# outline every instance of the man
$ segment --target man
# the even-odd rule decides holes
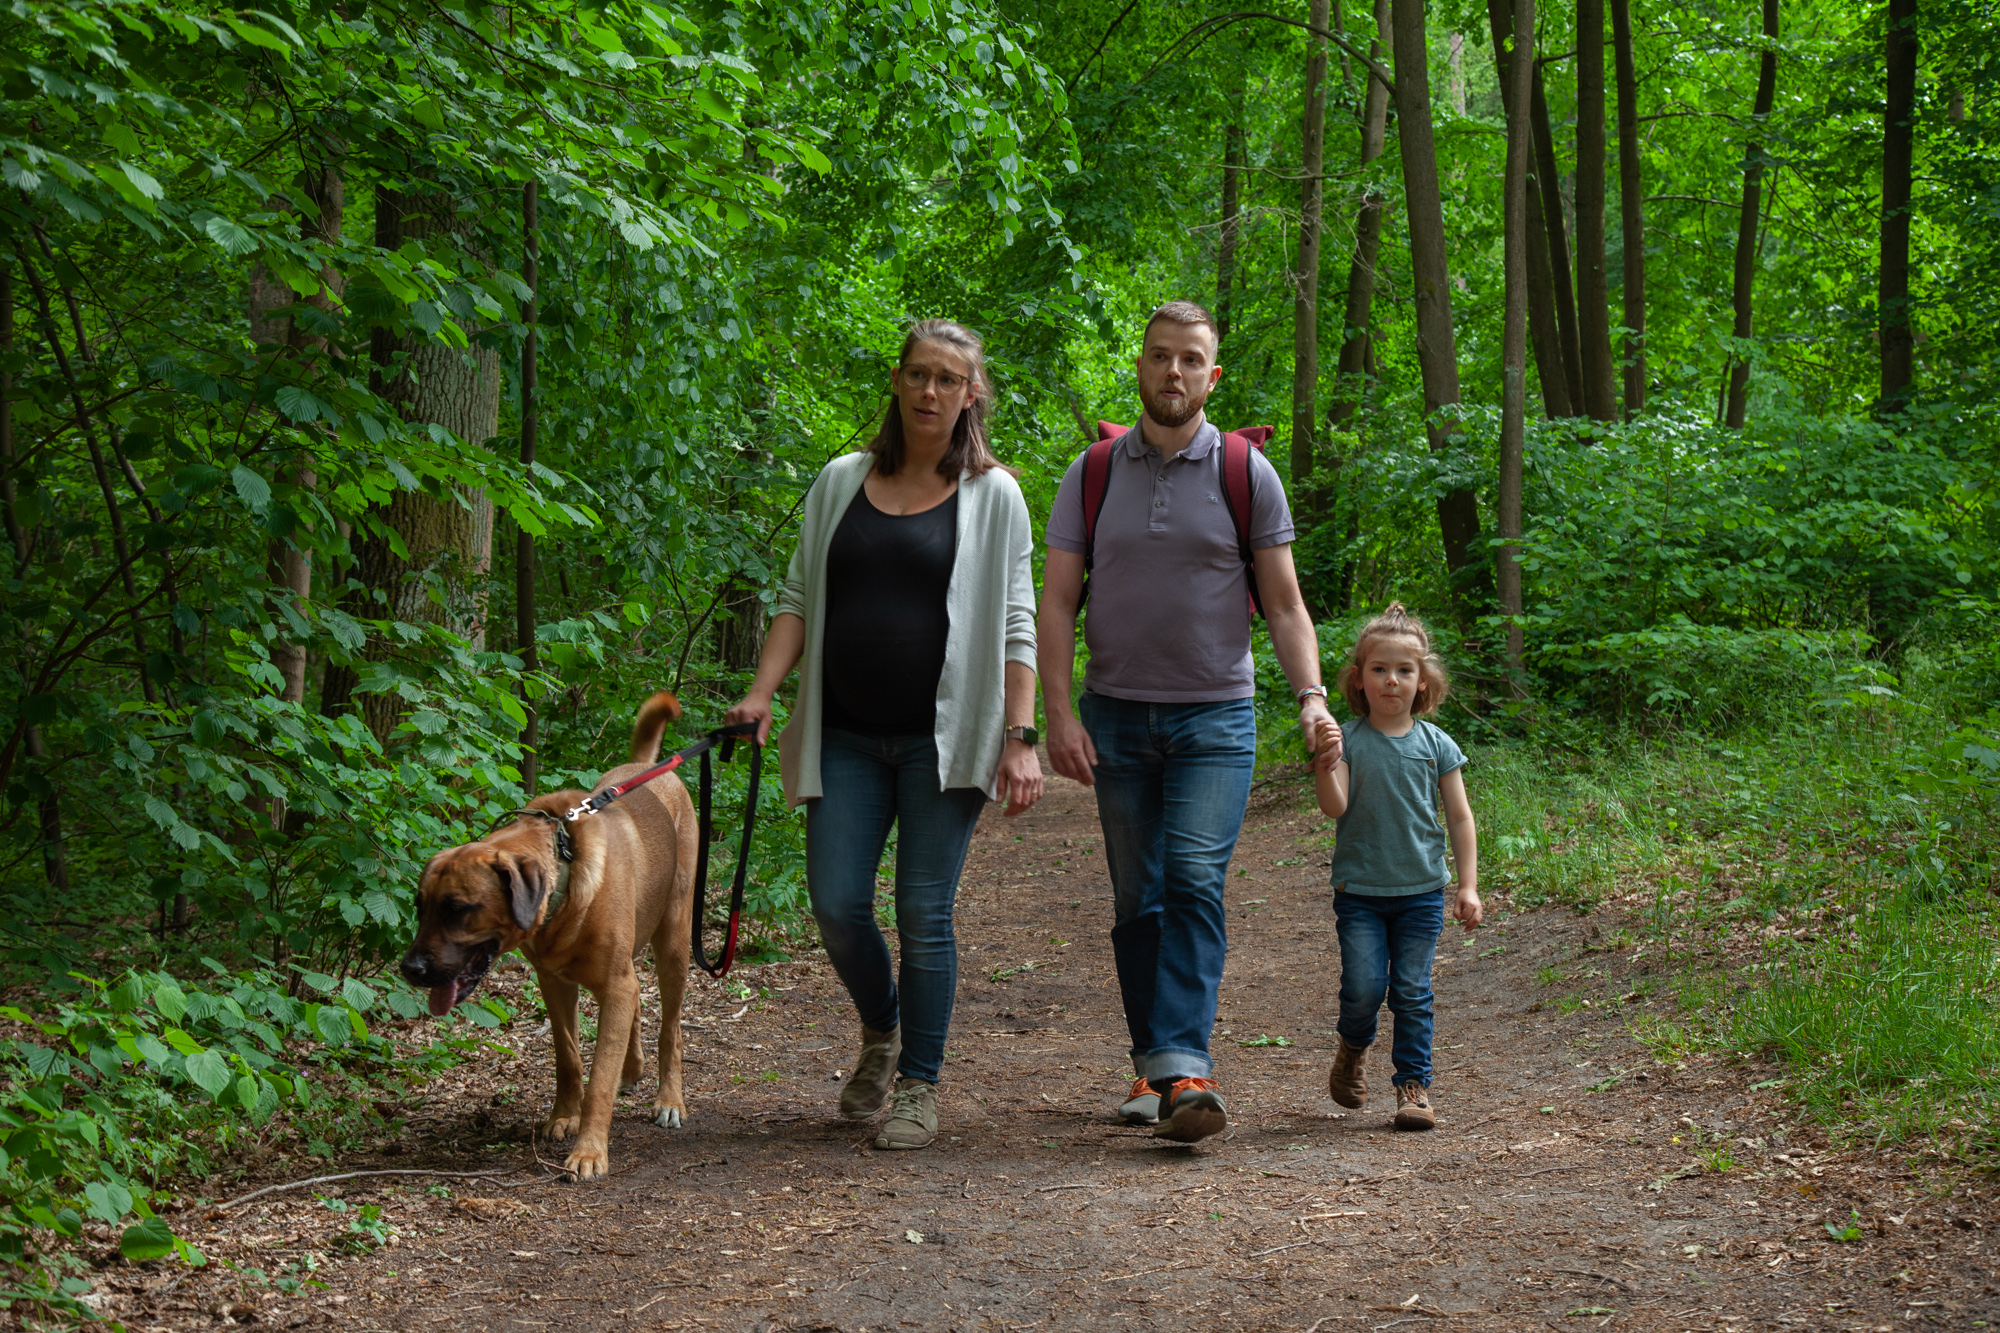
[[[1300,724],[1308,737],[1326,711],[1315,633],[1299,591],[1290,549],[1294,533],[1279,475],[1259,451],[1250,451],[1250,497],[1224,495],[1222,438],[1202,410],[1220,375],[1214,319],[1201,306],[1176,300],[1158,308],[1148,322],[1136,368],[1144,418],[1114,446],[1094,534],[1086,541],[1082,456],[1067,470],[1051,515],[1038,633],[1051,759],[1058,773],[1096,789],[1115,901],[1113,942],[1136,1080],[1120,1113],[1131,1123],[1156,1124],[1155,1136],[1188,1143],[1221,1131],[1227,1121],[1208,1050],[1226,952],[1224,884],[1252,784],[1256,742],[1248,578],[1230,503],[1250,505],[1249,539],[1256,583],[1278,659],[1301,705]],[[1087,544],[1091,557],[1086,639],[1090,652],[1079,718],[1062,683],[1073,680],[1076,619],[1084,591]]]

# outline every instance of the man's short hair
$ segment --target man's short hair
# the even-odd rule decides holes
[[[1153,324],[1162,320],[1183,326],[1204,326],[1210,331],[1212,344],[1219,344],[1219,328],[1213,315],[1204,307],[1194,302],[1185,300],[1173,300],[1158,306],[1151,314],[1145,327],[1145,335],[1149,335]]]

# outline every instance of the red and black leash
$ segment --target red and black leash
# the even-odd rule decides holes
[[[698,799],[698,850],[692,921],[692,946],[694,959],[710,977],[719,979],[728,973],[735,959],[758,802],[763,747],[755,738],[757,723],[747,722],[718,728],[649,769],[621,783],[594,793],[563,815],[567,823],[600,812],[636,788],[682,766],[687,760],[699,757],[700,777]],[[710,849],[713,833],[711,805],[713,787],[710,753],[719,749],[721,763],[731,762],[738,739],[747,740],[751,750],[749,785],[732,888],[726,938],[718,962],[710,964],[704,947],[703,933]]]

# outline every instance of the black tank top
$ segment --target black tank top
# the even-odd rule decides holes
[[[871,735],[930,735],[935,729],[936,695],[944,664],[949,625],[947,593],[956,553],[958,494],[922,513],[900,516],[883,513],[869,501],[864,487],[854,498],[832,537],[828,552],[827,611],[823,649],[826,726]]]

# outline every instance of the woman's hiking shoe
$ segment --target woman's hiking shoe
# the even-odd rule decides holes
[[[1413,1081],[1396,1085],[1397,1107],[1393,1123],[1399,1130],[1432,1130],[1436,1123],[1435,1115],[1429,1103],[1426,1089],[1422,1085]]]
[[[1185,1143],[1191,1143],[1218,1133],[1227,1126],[1224,1103],[1213,1081],[1205,1078],[1187,1077],[1174,1080],[1169,1090],[1161,1095],[1160,1120],[1154,1131],[1154,1137]]]
[[[936,1136],[938,1125],[936,1110],[936,1084],[917,1078],[904,1078],[896,1084],[891,1105],[891,1113],[873,1142],[877,1149],[919,1149],[929,1146]]]
[[[852,1074],[841,1092],[840,1107],[842,1115],[853,1120],[870,1117],[880,1109],[889,1096],[901,1050],[900,1026],[885,1033],[862,1028],[862,1047]]]
[[[1364,1105],[1368,1094],[1365,1072],[1367,1047],[1351,1045],[1342,1035],[1339,1039],[1339,1047],[1328,1078],[1328,1094],[1337,1104],[1350,1109],[1358,1109]]]
[[[1137,1126],[1152,1126],[1158,1124],[1161,1098],[1144,1076],[1135,1079],[1128,1098],[1119,1109],[1118,1114],[1125,1124]]]

